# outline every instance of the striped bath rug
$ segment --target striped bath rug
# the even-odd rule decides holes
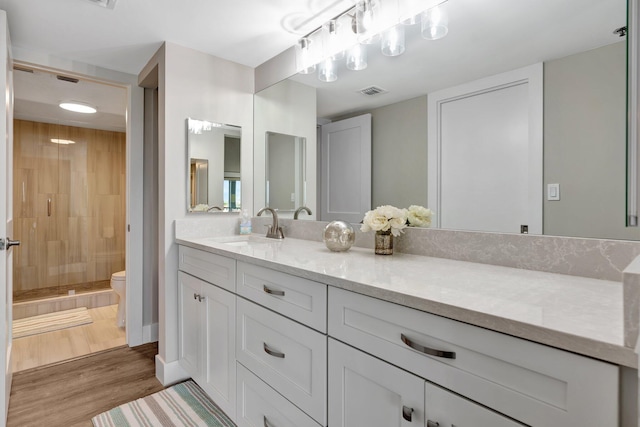
[[[92,323],[93,321],[85,306],[78,308],[51,313],[20,319],[13,320],[13,338],[19,338],[37,334],[59,330]]]
[[[189,380],[151,395],[120,406],[96,416],[92,420],[94,427],[180,427],[184,426],[197,427],[201,426],[214,427],[235,427],[234,423],[226,416],[222,410],[209,399],[202,389],[191,380]]]

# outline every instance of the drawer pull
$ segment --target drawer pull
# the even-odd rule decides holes
[[[438,427],[440,426],[439,422],[435,421],[428,420],[427,423],[427,427]],[[452,425],[452,427],[456,427],[454,426]]]
[[[455,352],[444,351],[438,350],[423,346],[419,344],[413,342],[403,334],[401,334],[401,340],[408,346],[418,351],[429,355],[443,358],[454,359],[457,357]]]
[[[270,355],[274,357],[281,358],[285,358],[285,354],[271,349],[269,347],[266,343],[263,343],[263,347],[265,352]]]
[[[270,289],[268,286],[264,285],[263,284],[263,288],[264,292],[272,295],[279,296],[285,296],[285,291],[276,290]]]
[[[403,406],[402,409],[402,415],[404,419],[410,422],[412,422],[412,414],[414,410],[413,409],[406,406]]]
[[[268,420],[266,416],[263,416],[263,419],[264,427],[273,427],[273,426]]]

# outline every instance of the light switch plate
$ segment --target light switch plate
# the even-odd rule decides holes
[[[560,199],[560,185],[558,184],[548,184],[547,187],[547,200],[550,201],[559,201]]]

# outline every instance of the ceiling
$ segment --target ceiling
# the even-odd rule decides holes
[[[0,0],[0,8],[7,11],[13,49],[39,52],[136,75],[165,40],[251,67],[257,66],[293,45],[299,37],[318,27],[322,22],[353,6],[353,0],[117,0],[113,10],[98,6],[91,0]],[[624,0],[449,0],[450,32],[444,39],[433,42],[424,41],[417,35],[407,35],[407,50],[403,56],[392,58],[370,55],[368,70],[358,72],[342,71],[337,83],[321,83],[313,76],[298,77],[307,84],[328,89],[319,94],[319,114],[323,116],[360,108],[366,102],[357,90],[374,84],[388,90],[377,102],[386,104],[498,72],[620,41],[611,31],[625,24],[626,9]],[[41,72],[15,72],[16,117],[113,130],[124,130],[124,105],[122,89],[81,81],[77,84],[57,80],[56,76]],[[56,106],[62,98],[83,101],[97,105],[100,113],[89,117],[63,112]],[[349,92],[351,97],[337,97]]]
[[[127,73],[137,75],[165,40],[254,68],[292,46],[298,38],[319,26],[322,22],[352,6],[351,0],[236,0],[232,1],[212,0],[117,0],[113,9],[104,8],[89,0],[0,0],[0,8],[7,12],[13,49],[42,53]],[[118,131],[125,131],[125,102],[123,89],[82,80],[76,84],[58,80],[55,75],[36,70],[32,74],[18,71],[14,74],[15,84],[15,118]],[[96,115],[84,115],[63,111],[57,106],[62,99],[71,99],[92,104],[99,108]]]

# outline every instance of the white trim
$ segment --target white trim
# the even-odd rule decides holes
[[[499,89],[522,84],[528,84],[529,92],[529,168],[530,178],[528,192],[530,206],[533,206],[529,227],[529,234],[542,234],[543,192],[543,64],[539,63],[530,66],[499,74],[435,92],[428,95],[428,207],[436,213],[432,227],[440,228],[441,224],[440,212],[441,198],[440,190],[441,186],[441,108],[445,103]]]
[[[152,324],[143,326],[143,330],[142,339],[144,343],[158,342],[159,338],[159,325],[157,322]]]
[[[127,345],[132,346],[143,344],[143,293],[142,270],[142,171],[139,166],[142,162],[143,138],[143,113],[144,105],[143,101],[144,91],[138,85],[138,80],[137,76],[65,59],[18,48],[14,48],[14,62],[49,71],[63,71],[70,76],[89,79],[94,81],[124,87],[127,91],[127,209],[126,215],[128,224],[131,224],[132,233],[127,233],[126,241],[127,303],[126,325]]]
[[[161,383],[164,386],[168,386],[187,379],[191,377],[180,365],[178,361],[166,363],[158,353],[155,357],[156,377]]]
[[[627,226],[637,226],[639,190],[638,179],[639,152],[638,145],[640,142],[638,138],[638,133],[640,117],[638,114],[640,110],[640,99],[638,92],[640,86],[638,70],[639,66],[640,48],[640,36],[637,31],[640,19],[638,16],[638,0],[628,0],[628,29],[627,33],[628,47],[627,53],[628,61],[628,117],[627,154],[627,215],[626,222]],[[635,224],[631,221],[635,217]]]

